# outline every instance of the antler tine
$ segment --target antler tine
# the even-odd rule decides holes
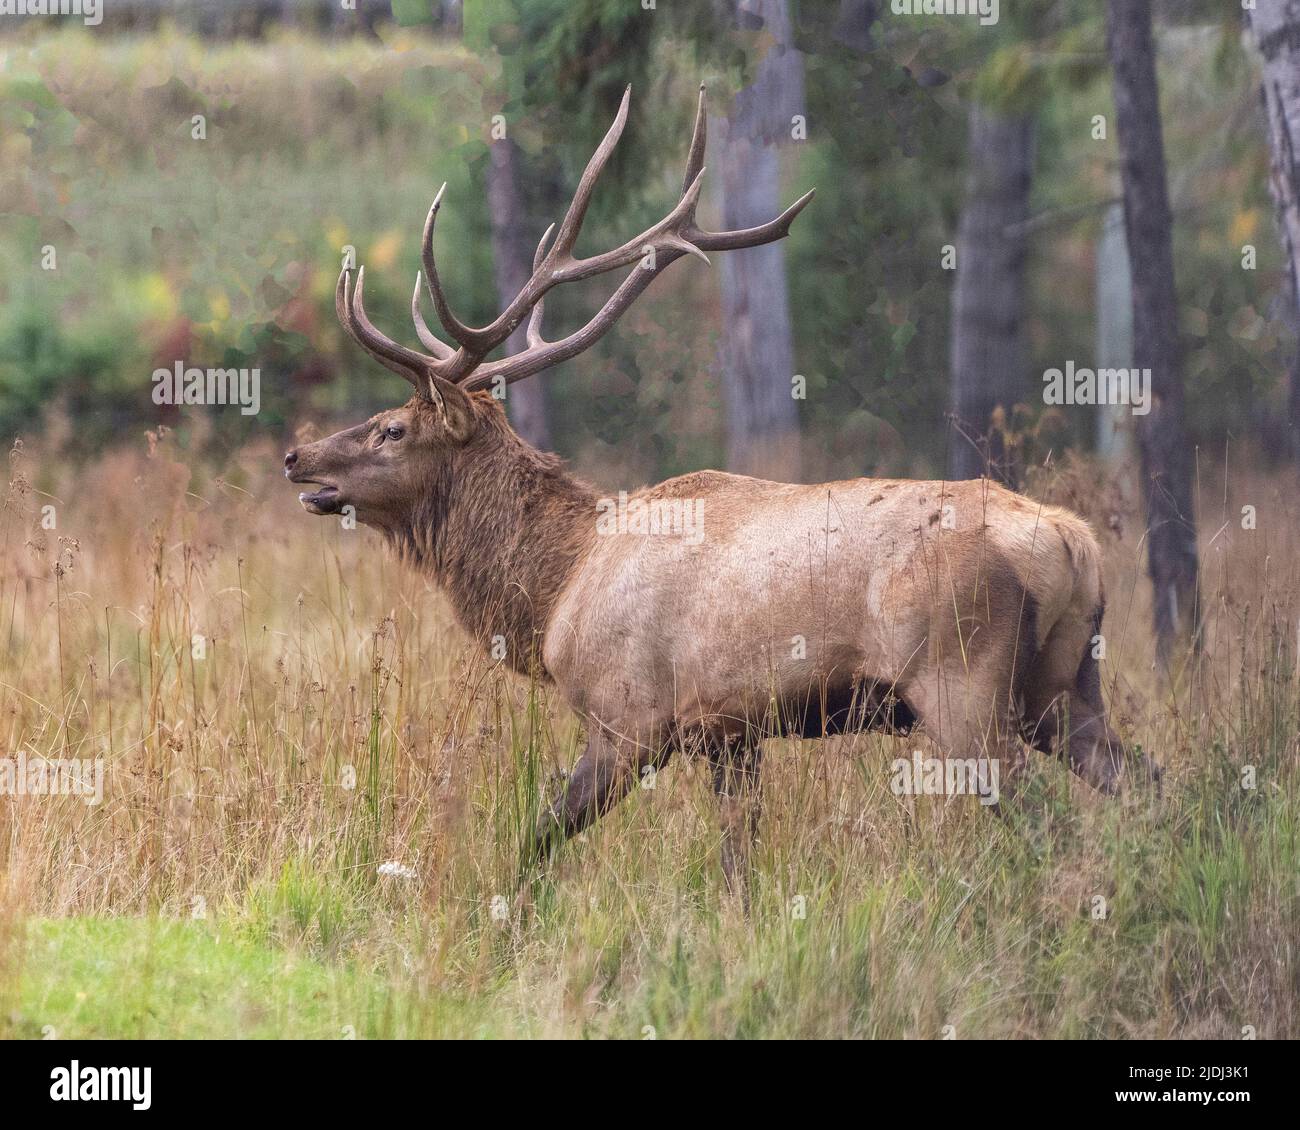
[[[635,266],[596,315],[580,329],[556,342],[543,342],[535,332],[535,319],[530,319],[530,348],[518,354],[480,367],[462,386],[471,391],[489,387],[497,378],[503,378],[507,384],[523,379],[582,352],[607,332],[622,314],[668,264],[686,252],[676,249],[671,249],[659,256],[658,267],[651,269]]]
[[[653,249],[657,255],[669,247],[694,255],[709,265],[711,261],[693,241],[695,231],[693,216],[702,190],[704,170],[702,166],[681,198],[670,213],[647,230],[614,249],[580,260],[569,258],[562,265],[554,267],[541,288],[542,294],[558,283],[574,282],[630,264],[645,257],[647,250]]]
[[[703,184],[704,167],[701,167],[681,198],[670,213],[652,227],[615,249],[581,260],[573,260],[556,270],[553,277],[555,282],[569,282],[584,279],[616,268],[643,258],[648,248],[652,248],[658,253],[670,246],[696,256],[709,265],[709,260],[702,250],[692,242],[693,218]]]
[[[587,165],[567,211],[561,223],[552,253],[559,257],[566,257],[570,255],[578,237],[595,186],[619,141],[627,120],[630,102],[631,87],[627,86],[613,123]]]
[[[552,233],[555,229],[555,225],[553,222],[544,232],[535,251],[533,263],[533,270],[537,271],[545,257],[547,244]]]
[[[336,283],[335,300],[336,315],[341,325],[349,335],[353,337],[349,321],[349,300],[347,288],[351,270],[345,266],[341,271]]]
[[[544,305],[544,299],[539,301],[530,314],[526,330],[526,348],[531,349],[539,348],[547,344],[541,334],[541,328]]]
[[[342,325],[352,338],[372,357],[382,365],[406,379],[422,394],[426,394],[428,359],[388,339],[377,330],[365,315],[363,302],[364,268],[360,270],[351,295],[347,292],[351,269],[345,267],[341,272],[336,287],[335,302],[337,314]]]
[[[707,142],[706,109],[706,84],[700,83],[697,110],[682,188],[683,196],[687,193],[693,183],[703,171],[703,161]]]
[[[439,360],[448,360],[454,355],[454,351],[433,334],[422,317],[420,306],[421,284],[421,272],[417,271],[411,306],[412,316],[417,335],[424,346]]]
[[[483,329],[475,329],[464,324],[452,312],[444,294],[436,266],[433,244],[434,233],[437,217],[447,185],[443,183],[434,199],[424,225],[422,244],[422,259],[426,281],[439,321],[448,335],[468,352],[484,355],[503,339],[494,334],[496,323]]]
[[[526,331],[526,339],[527,347],[531,349],[540,347],[546,344],[541,335],[541,326],[545,303],[544,295],[538,299],[531,311]],[[537,272],[544,258],[548,241],[556,226],[552,223],[543,234],[535,252],[533,264],[533,271]]]
[[[348,290],[350,281],[350,268],[345,266],[341,271],[336,284],[335,299],[336,315],[345,332],[373,358],[413,384],[417,383],[406,367],[397,365],[371,346],[360,333],[354,316],[351,297]]]
[[[787,235],[794,219],[814,197],[816,189],[812,189],[796,201],[777,217],[767,223],[746,229],[726,232],[711,232],[695,229],[687,233],[686,238],[699,248],[710,250],[730,250],[757,246],[783,238]]]

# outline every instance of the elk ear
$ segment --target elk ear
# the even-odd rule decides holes
[[[468,441],[474,431],[474,411],[467,393],[457,385],[434,374],[430,373],[424,383],[423,393],[430,402],[451,439],[458,444]]]

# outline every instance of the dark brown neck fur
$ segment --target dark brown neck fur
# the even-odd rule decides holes
[[[447,594],[460,623],[490,651],[497,637],[504,641],[505,659],[516,671],[547,677],[541,663],[542,637],[559,596],[595,537],[596,492],[566,471],[560,457],[536,450],[510,428],[500,407],[486,392],[475,396],[482,422],[478,435],[449,455],[415,508],[408,527],[388,532],[389,540],[403,556],[430,570]]]

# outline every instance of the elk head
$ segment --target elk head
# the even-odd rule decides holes
[[[456,345],[448,345],[429,329],[421,314],[421,275],[417,273],[412,309],[416,332],[427,353],[406,348],[377,331],[364,309],[364,266],[352,286],[349,268],[342,270],[336,289],[336,313],[347,332],[372,358],[409,381],[415,393],[404,406],[376,415],[367,422],[287,452],[284,472],[291,481],[320,488],[299,495],[303,507],[313,514],[331,514],[351,505],[359,521],[387,530],[400,526],[461,458],[472,457],[511,434],[496,398],[486,393],[535,374],[580,353],[598,340],[663,270],[686,253],[710,262],[704,252],[757,246],[781,239],[814,194],[810,191],[772,221],[743,231],[707,232],[696,226],[695,214],[702,183],[705,142],[705,106],[702,86],[680,201],[662,220],[617,248],[582,260],[572,254],[594,187],[622,133],[628,114],[630,89],[625,93],[615,120],[587,166],[561,224],[549,227],[536,248],[531,278],[495,320],[483,328],[468,327],[452,313],[440,283],[433,250],[434,229],[445,185],[433,201],[423,232],[423,277],[443,331]],[[557,341],[545,341],[541,332],[545,295],[555,286],[628,266],[632,269],[594,317],[581,328]],[[513,356],[485,361],[527,317],[527,347]]]

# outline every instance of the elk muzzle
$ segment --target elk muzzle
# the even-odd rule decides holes
[[[299,492],[300,505],[310,513],[321,515],[335,514],[340,510],[342,502],[338,486],[318,476],[320,472],[316,468],[318,461],[311,458],[316,444],[310,444],[300,448],[294,448],[287,452],[284,459],[284,474],[292,483],[316,485],[317,490]]]

